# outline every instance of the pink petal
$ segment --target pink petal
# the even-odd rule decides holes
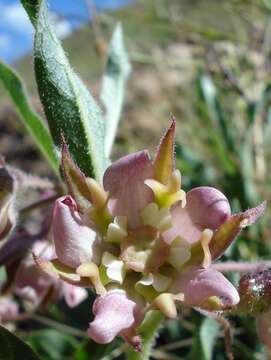
[[[184,273],[179,277],[173,286],[172,292],[177,294],[180,293],[184,293],[185,299],[185,304],[189,306],[195,307],[199,307],[210,297],[214,296],[219,297],[222,303],[222,308],[224,309],[232,306],[237,304],[240,300],[238,292],[235,288],[220,272],[210,269],[194,268],[190,268]]]
[[[79,287],[71,285],[63,281],[62,280],[63,291],[64,297],[67,304],[70,308],[76,307],[78,305],[82,302],[88,297],[88,293],[86,289]]]
[[[167,242],[173,241],[177,236],[181,236],[188,242],[192,243],[198,240],[202,231],[207,228],[215,230],[229,218],[231,212],[229,203],[225,195],[215,188],[209,187],[197,187],[187,193],[186,197],[187,203],[184,209],[179,202],[171,211],[173,225],[171,229],[164,233],[164,236]]]
[[[263,313],[257,316],[256,321],[256,327],[258,336],[261,342],[267,347],[270,352],[271,350],[271,312],[266,312],[268,313]]]
[[[88,334],[95,342],[103,344],[111,342],[114,338],[123,332],[125,333],[136,325],[141,317],[137,304],[126,297],[124,292],[119,291],[115,291],[99,297],[95,301],[93,307],[94,320],[89,325]]]
[[[127,216],[129,226],[134,228],[140,225],[140,211],[153,200],[153,192],[144,182],[146,179],[153,178],[153,168],[151,160],[147,151],[141,151],[126,156],[113,163],[106,171],[104,175],[104,186],[105,190],[109,191],[110,196],[109,205],[110,210],[113,216],[120,215]]]
[[[71,196],[64,196],[56,200],[54,209],[52,229],[53,227],[53,235],[56,253],[59,260],[65,265],[75,268],[79,266],[82,262],[93,261],[98,261],[95,257],[97,244],[95,232],[88,227],[84,225],[78,211],[77,210],[75,202]]]

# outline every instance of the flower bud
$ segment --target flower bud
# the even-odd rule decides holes
[[[263,268],[263,269],[244,275],[239,282],[239,286],[238,290],[240,297],[240,302],[237,307],[237,310],[242,312],[252,314],[250,315],[255,315],[269,311],[271,308],[271,268]]]

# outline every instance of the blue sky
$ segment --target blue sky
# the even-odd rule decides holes
[[[10,63],[16,60],[31,50],[33,41],[33,29],[19,0],[0,0],[0,59]],[[49,7],[52,14],[52,19],[55,24],[55,28],[57,33],[60,38],[65,38],[74,29],[79,26],[81,22],[87,21],[88,15],[85,0],[51,0],[49,3]],[[131,2],[131,0],[92,0],[95,4],[97,10],[113,9]]]

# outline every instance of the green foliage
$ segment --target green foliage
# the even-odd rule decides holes
[[[41,355],[43,360],[62,360],[66,357],[69,357],[76,350],[80,343],[72,336],[60,332],[53,329],[45,329],[43,330],[37,331],[27,337],[27,340],[37,352]]]
[[[106,166],[106,161],[104,153],[104,123],[101,111],[95,101],[77,75],[73,71],[48,19],[46,0],[31,2],[31,7],[28,0],[21,0],[34,25],[35,29],[34,60],[36,79],[40,96],[55,145],[60,147],[63,136],[74,159],[80,168],[85,174],[93,177],[101,181],[104,170]],[[38,15],[35,19],[35,11]]]
[[[58,170],[58,161],[55,154],[51,137],[47,129],[42,120],[32,109],[30,104],[25,90],[21,80],[19,77],[12,69],[2,62],[0,62],[0,78],[2,81],[5,88],[9,94],[17,110],[20,115],[20,118],[28,131],[29,131],[36,143],[38,147],[41,151],[52,167],[56,173]]]
[[[91,360],[102,360],[100,359],[106,360],[106,356],[110,354],[114,349],[116,347],[116,343],[118,343],[118,341],[114,341],[109,344],[98,344],[91,340],[87,340],[82,343],[80,347],[79,346],[74,354],[73,360],[89,360],[90,355],[91,353]]]
[[[101,101],[105,108],[105,125],[106,129],[105,140],[105,150],[106,156],[109,156],[111,151],[117,130],[123,104],[125,93],[126,83],[131,70],[131,66],[129,62],[127,53],[124,45],[122,28],[120,24],[117,24],[110,43],[105,75],[104,75],[101,93]]]
[[[206,317],[203,321],[200,328],[199,336],[202,353],[202,360],[211,360],[212,358],[213,349],[218,335],[219,326],[217,322],[214,319]]]
[[[3,327],[1,325],[0,327],[0,360],[15,360],[19,359],[28,360],[38,360],[40,359],[32,350],[29,346],[16,336]]]

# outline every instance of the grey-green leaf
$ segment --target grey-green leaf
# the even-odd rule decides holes
[[[35,28],[34,60],[36,79],[40,96],[49,125],[54,142],[58,146],[60,146],[63,136],[68,146],[69,150],[77,164],[86,175],[94,177],[100,182],[106,165],[106,161],[104,153],[104,123],[102,114],[99,107],[91,95],[86,87],[72,69],[48,19],[46,0],[21,0]],[[35,14],[39,15],[35,20]]]
[[[105,150],[105,154],[109,157],[116,134],[125,96],[125,92],[127,80],[131,71],[131,65],[124,45],[122,28],[120,24],[118,24],[115,29],[110,42],[107,62],[106,71],[103,80],[100,98],[105,108]]]
[[[203,357],[204,360],[211,360],[212,358],[212,354],[216,339],[218,335],[219,326],[218,322],[211,318],[207,317],[203,320],[203,322],[201,326],[199,335],[200,341]]]
[[[40,360],[40,359],[32,350],[29,346],[16,336],[8,331],[8,330],[1,326],[0,327],[0,360],[14,360],[18,359],[29,360]]]
[[[23,123],[35,141],[37,145],[52,167],[58,173],[58,161],[55,153],[53,147],[53,143],[50,134],[42,120],[33,110],[27,96],[26,91],[20,78],[9,66],[0,61],[0,78],[2,81],[5,88],[9,94],[18,112]]]

